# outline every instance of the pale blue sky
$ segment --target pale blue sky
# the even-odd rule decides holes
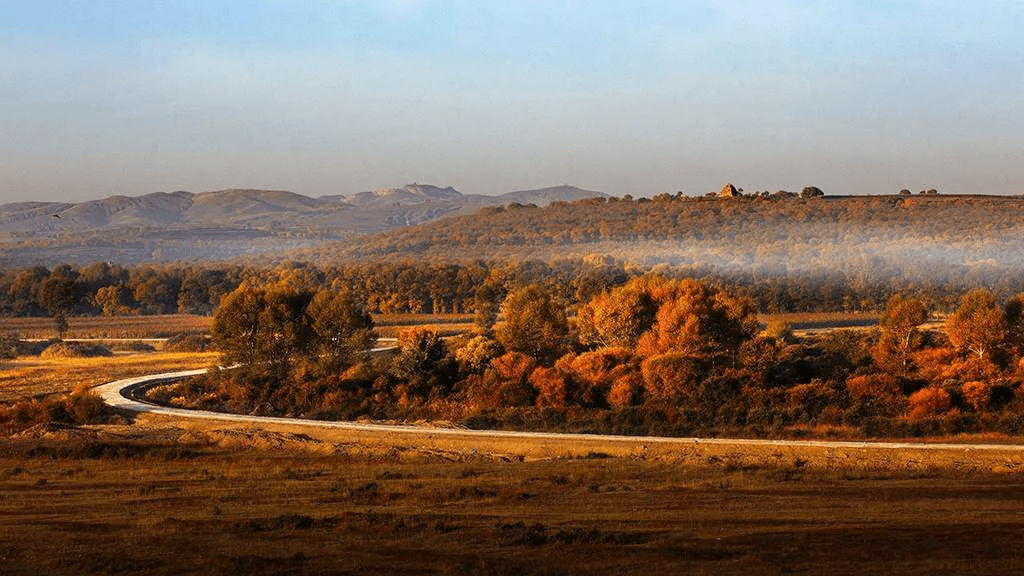
[[[421,182],[487,194],[567,183],[613,194],[649,195],[664,191],[708,192],[729,181],[749,190],[798,189],[812,183],[833,194],[882,193],[935,187],[947,193],[1024,193],[1024,0],[763,1],[713,0],[687,2],[349,0],[260,0],[49,1],[0,0],[0,202],[27,200],[80,200],[120,194],[250,187],[285,189],[313,196]]]

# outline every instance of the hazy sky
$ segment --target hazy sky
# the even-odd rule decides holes
[[[1024,194],[1024,0],[653,1],[209,0],[108,0],[48,1],[0,0],[0,202],[27,200],[82,200],[120,194],[247,187],[286,189],[316,197],[419,182],[490,194],[566,183],[618,195],[646,195],[678,190],[698,195],[732,182],[748,191],[817,185],[830,194],[886,193],[935,187],[945,192]]]

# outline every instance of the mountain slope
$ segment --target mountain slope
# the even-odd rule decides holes
[[[556,199],[601,195],[597,193],[565,186],[550,189],[516,192],[501,196],[465,195],[451,187],[412,184],[398,188],[383,188],[370,192],[313,198],[291,192],[276,190],[232,189],[197,193],[186,192],[154,193],[136,197],[118,196],[78,203],[25,202],[0,205],[0,263],[15,264],[102,260],[127,263],[166,259],[220,259],[241,256],[258,256],[317,245],[322,242],[414,225],[453,215],[471,213],[483,206],[529,201],[544,204]]]

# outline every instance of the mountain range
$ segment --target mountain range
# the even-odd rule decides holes
[[[316,245],[326,240],[346,239],[422,223],[448,216],[471,214],[484,207],[518,204],[543,206],[558,201],[569,201],[606,195],[566,185],[533,190],[516,191],[494,196],[461,193],[453,188],[414,183],[398,188],[384,188],[350,195],[308,196],[281,190],[232,189],[197,193],[182,191],[152,193],[140,196],[117,196],[77,203],[47,202],[20,202],[0,205],[0,263],[7,265],[46,264],[69,262],[107,261],[127,264],[162,260],[219,259],[262,256]]]

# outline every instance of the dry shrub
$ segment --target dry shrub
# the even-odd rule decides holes
[[[952,397],[947,391],[941,388],[933,386],[921,389],[911,395],[908,399],[908,417],[913,420],[917,420],[941,414],[949,410],[952,404]]]
[[[786,390],[786,401],[785,412],[792,421],[809,422],[816,420],[826,408],[836,405],[837,395],[835,388],[829,383],[816,378],[808,383],[794,385]]]
[[[608,394],[608,401],[611,406],[617,408],[623,408],[640,404],[642,400],[643,384],[643,379],[640,373],[634,371],[622,375],[614,381]]]
[[[988,409],[991,403],[993,390],[995,386],[992,382],[973,380],[962,384],[961,391],[965,402],[975,410],[979,412],[983,412]]]
[[[183,333],[175,335],[167,339],[164,345],[164,350],[170,352],[205,352],[209,346],[209,342],[207,338],[198,334]]]
[[[691,357],[685,354],[675,353],[669,353],[649,358],[642,363],[641,370],[646,398],[648,402],[656,403],[677,401],[693,390],[701,376],[701,371],[696,361]]]
[[[865,375],[851,376],[846,380],[845,385],[854,409],[857,413],[863,416],[895,416],[905,409],[905,400],[902,390],[901,381],[896,377],[889,374],[876,373]]]
[[[955,351],[951,348],[927,348],[918,351],[912,354],[912,359],[913,363],[917,368],[918,375],[923,379],[933,383],[941,383],[945,378],[944,374],[948,366],[954,362],[957,356]]]
[[[531,384],[537,391],[536,406],[540,408],[547,408],[564,409],[566,405],[567,382],[565,375],[555,368],[539,367],[531,373],[529,380]]]
[[[975,380],[990,380],[999,376],[1001,371],[997,366],[987,359],[981,359],[976,356],[960,357],[952,348],[935,348],[920,351],[914,354],[914,361],[918,368],[918,374],[924,379],[934,384],[941,384],[951,380],[957,382],[965,382]]]
[[[478,410],[501,407],[530,406],[534,403],[534,389],[528,379],[537,366],[536,362],[531,357],[519,352],[509,352],[492,360],[490,367],[481,375],[470,375],[464,382],[466,398],[471,407]]]
[[[2,335],[0,338],[0,359],[13,359],[18,356],[19,342],[16,337],[9,335]]]
[[[101,357],[108,357],[113,356],[112,352],[104,346],[79,342],[59,341],[51,345],[41,352],[40,356],[43,358],[78,358]]]
[[[625,348],[607,347],[581,354],[572,358],[568,366],[577,385],[574,396],[570,401],[581,406],[594,407],[606,407],[608,403],[607,397],[613,382],[627,373],[633,372],[635,368],[631,351]]]

